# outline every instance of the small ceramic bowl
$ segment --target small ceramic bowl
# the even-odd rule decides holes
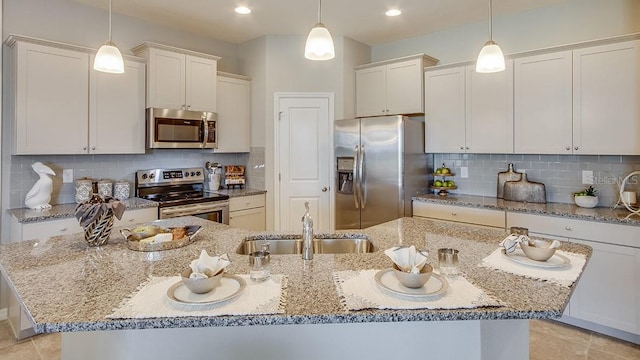
[[[182,281],[185,286],[194,293],[199,294],[203,294],[211,291],[219,284],[224,272],[223,268],[214,275],[206,278],[193,279],[189,277],[192,272],[191,268],[185,268],[181,273]]]
[[[409,288],[420,288],[428,281],[432,274],[433,269],[431,265],[425,264],[421,270],[420,273],[416,274],[405,272],[399,269],[394,263],[393,265],[394,274],[401,284]]]
[[[577,205],[581,207],[588,208],[593,208],[597,206],[598,202],[598,197],[596,196],[582,196],[574,195],[574,200],[576,204]]]
[[[526,241],[520,243],[521,249],[527,257],[533,260],[540,261],[545,261],[552,257],[557,249],[552,249],[548,248],[551,244],[545,241],[543,246],[536,246],[528,244]]]

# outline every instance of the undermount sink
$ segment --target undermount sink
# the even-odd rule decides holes
[[[315,254],[338,254],[361,253],[370,253],[376,250],[372,242],[370,242],[366,235],[358,234],[335,234],[327,235],[319,234],[314,236],[313,243],[313,249]],[[263,244],[269,242],[270,254],[274,255],[293,254],[302,254],[302,240],[301,235],[259,235],[245,238],[236,251],[237,254],[247,255],[253,252],[261,250]]]

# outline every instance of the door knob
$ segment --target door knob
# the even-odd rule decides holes
[[[323,187],[321,190],[323,192],[325,192],[329,189],[327,187]]]

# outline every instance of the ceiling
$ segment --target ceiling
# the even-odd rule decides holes
[[[190,32],[203,35],[232,43],[240,43],[266,35],[306,35],[317,21],[318,11],[318,0],[113,0],[113,11]],[[333,34],[340,34],[371,46],[429,33],[470,23],[488,21],[489,0],[324,0],[322,4],[322,21]],[[569,1],[565,0],[493,0],[493,16],[505,15]],[[79,3],[106,9],[109,0],[73,0]],[[249,6],[253,12],[248,15],[235,14],[234,8],[239,5]],[[402,14],[396,17],[387,17],[383,13],[393,7],[400,9]]]

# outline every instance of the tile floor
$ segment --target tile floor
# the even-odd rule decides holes
[[[640,359],[640,345],[632,344],[595,333],[553,321],[547,321],[531,320],[530,325],[530,360],[636,360]],[[7,321],[0,321],[0,360],[49,360],[60,359],[61,355],[60,338],[59,334],[53,334],[39,335],[32,338],[20,341],[15,340]]]

